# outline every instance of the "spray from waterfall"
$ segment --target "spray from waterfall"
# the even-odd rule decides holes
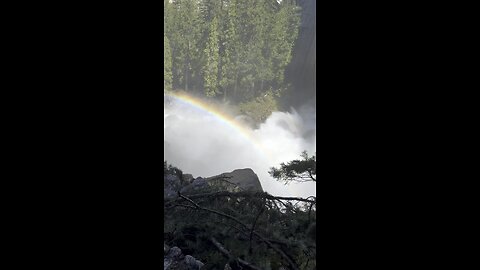
[[[166,97],[164,104],[164,156],[167,161],[187,173],[197,176],[208,177],[237,169],[248,168],[253,169],[260,179],[264,190],[274,195],[283,196],[297,196],[306,197],[316,195],[315,183],[293,183],[286,185],[273,179],[268,173],[270,167],[277,166],[281,163],[300,158],[300,153],[305,150],[311,155],[316,153],[316,128],[315,107],[306,105],[289,112],[273,112],[264,123],[255,128],[247,125],[241,121],[242,116],[231,116],[224,110],[217,109],[209,104],[186,96],[181,97]]]

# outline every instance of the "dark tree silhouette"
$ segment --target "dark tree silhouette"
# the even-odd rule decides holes
[[[305,182],[312,181],[316,182],[316,159],[315,155],[309,157],[306,151],[301,153],[302,160],[294,160],[287,163],[281,163],[279,168],[272,167],[269,172],[272,177],[287,184],[293,181],[296,182]]]

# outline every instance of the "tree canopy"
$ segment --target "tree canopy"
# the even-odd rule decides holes
[[[300,20],[300,9],[293,1],[283,1],[279,3],[275,1],[239,0],[164,0],[164,53],[165,57],[164,70],[164,86],[166,90],[178,89],[212,98],[221,98],[239,103],[249,101],[264,95],[268,91],[281,91],[287,86],[284,80],[285,69],[292,57],[293,46],[298,35]]]

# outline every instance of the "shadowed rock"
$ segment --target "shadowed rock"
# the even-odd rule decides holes
[[[206,178],[198,177],[194,179],[190,174],[184,174],[181,181],[177,175],[164,175],[164,198],[169,199],[176,198],[179,191],[184,194],[203,192],[208,192],[208,190],[222,190],[232,192],[247,191],[262,192],[263,190],[258,177],[251,168],[244,169],[238,169],[228,173],[224,173],[219,175]]]
[[[174,247],[170,248],[164,243],[164,270],[199,270],[204,264],[200,261],[189,255],[184,255],[178,247]]]
[[[218,179],[223,179],[223,181],[227,182],[234,185],[238,186],[240,190],[247,191],[263,191],[261,184],[258,177],[251,168],[247,168],[245,169],[238,169],[233,171],[229,173],[223,173],[223,174],[207,178],[206,180],[210,182],[214,181],[218,181]]]

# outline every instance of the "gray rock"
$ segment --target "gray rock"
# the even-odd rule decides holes
[[[189,186],[186,186],[182,188],[181,187],[180,193],[187,193],[193,189],[191,185],[187,185]]]
[[[173,261],[171,258],[165,258],[164,256],[164,270],[170,269],[170,267]]]
[[[184,173],[183,178],[182,180],[187,183],[192,183],[194,179],[194,177],[190,174],[185,174]]]
[[[187,265],[196,266],[196,262],[195,258],[190,255],[186,255],[185,258],[185,262],[186,260]]]
[[[200,262],[202,261],[196,260],[197,266],[198,264],[198,269],[201,269],[204,265],[204,263]]]
[[[164,176],[164,198],[168,199],[172,199],[177,197],[177,193],[181,188],[181,183],[180,179],[177,175],[173,175],[169,174]]]
[[[181,249],[175,246],[176,247],[172,247],[169,251],[167,255],[168,257],[175,258],[181,257],[182,253]]]
[[[235,170],[229,173],[226,173],[212,177],[207,178],[207,181],[218,181],[219,178],[223,178],[230,183],[237,185],[240,189],[250,191],[257,191],[264,192],[258,177],[251,168],[247,168],[245,169],[241,169]]]
[[[181,184],[180,180],[178,176],[169,174],[164,176],[164,186],[172,186],[179,187]]]
[[[174,189],[167,187],[169,188],[164,188],[164,198],[169,199],[173,199],[177,197],[178,196],[177,191],[174,190]]]
[[[193,188],[198,190],[199,189],[203,188],[208,186],[207,181],[205,179],[201,178],[196,178],[198,179],[195,179],[192,183]]]
[[[186,255],[185,257],[185,261],[188,268],[192,270],[197,270],[201,268],[204,264],[201,261],[197,260],[193,257],[189,255]]]
[[[164,270],[199,270],[204,264],[190,255],[183,255],[181,250],[177,247],[172,247],[164,256]],[[164,243],[164,251],[166,245]]]
[[[192,183],[181,188],[180,191],[182,193],[187,193],[201,190],[209,186],[206,180],[200,177],[199,177],[195,179],[194,179]]]

